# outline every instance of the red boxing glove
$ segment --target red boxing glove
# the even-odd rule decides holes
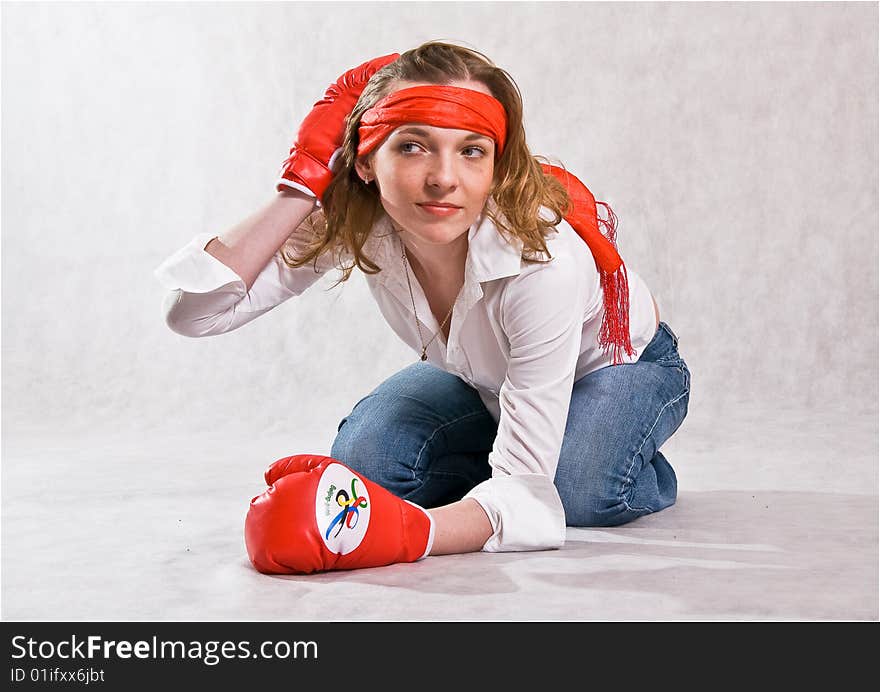
[[[334,156],[342,147],[344,136],[346,120],[354,108],[366,83],[375,72],[398,58],[400,54],[394,53],[370,60],[346,72],[327,88],[323,99],[315,103],[311,111],[302,122],[289,156],[282,165],[276,188],[279,192],[287,188],[297,189],[320,200],[333,177],[332,167]]]
[[[339,570],[382,566],[400,562],[413,562],[426,557],[433,544],[433,521],[429,513],[417,505],[399,498],[331,457],[312,455],[297,455],[276,460],[264,473],[269,489],[252,499],[245,523],[245,539],[249,558],[256,569],[262,573],[302,574],[328,570]]]

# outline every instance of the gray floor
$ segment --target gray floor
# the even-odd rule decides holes
[[[3,429],[2,619],[6,620],[121,621],[292,620],[878,620],[877,414],[776,412],[774,416],[744,413],[720,423],[692,416],[663,449],[679,473],[680,494],[676,506],[619,528],[569,530],[566,546],[557,551],[432,557],[415,564],[297,577],[271,577],[255,573],[247,560],[241,535],[249,498],[262,489],[255,469],[296,450],[320,451],[305,441],[298,448],[278,436],[246,441],[240,435],[100,432],[65,436]]]

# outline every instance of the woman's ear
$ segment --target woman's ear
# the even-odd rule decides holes
[[[367,156],[362,158],[358,157],[355,161],[354,167],[357,174],[362,180],[369,182],[375,178],[372,167],[371,157]]]

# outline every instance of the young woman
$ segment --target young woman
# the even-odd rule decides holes
[[[252,499],[244,530],[250,559],[261,572],[297,573],[382,565],[455,552],[556,549],[565,541],[565,526],[616,526],[675,503],[676,475],[659,448],[679,427],[687,412],[691,376],[646,284],[616,255],[613,211],[600,220],[592,194],[576,177],[533,156],[525,143],[520,92],[509,75],[478,52],[443,42],[429,42],[415,49],[375,59],[349,71],[332,84],[301,125],[270,204],[219,238],[204,232],[158,267],[156,276],[172,291],[165,305],[167,323],[174,332],[194,337],[230,332],[306,289],[328,270],[341,269],[344,282],[358,266],[391,329],[416,352],[416,362],[379,385],[342,420],[329,457],[303,454],[278,459],[266,472],[267,491]]]

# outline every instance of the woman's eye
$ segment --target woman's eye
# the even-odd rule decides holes
[[[476,146],[470,146],[462,150],[466,152],[476,152],[476,154],[469,154],[467,158],[476,158],[480,156],[484,156],[486,153],[483,148]],[[421,147],[417,142],[407,142],[400,145],[399,150],[403,153],[413,153],[414,150],[407,148],[410,147]]]

